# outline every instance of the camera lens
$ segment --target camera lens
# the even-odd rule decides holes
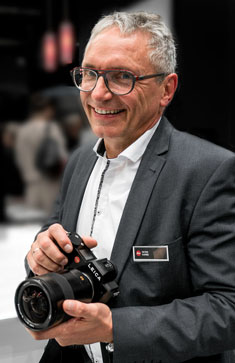
[[[48,299],[44,292],[38,287],[34,286],[30,286],[24,290],[22,296],[22,305],[25,313],[28,319],[37,323],[44,323],[48,315],[49,308],[49,304]]]
[[[40,276],[36,276],[28,279],[21,283],[16,290],[15,299],[15,306],[19,318],[26,326],[32,330],[43,330],[67,320],[69,317],[64,312],[62,306],[64,300],[69,299],[74,299],[86,302],[91,302],[94,295],[94,288],[91,279],[85,274],[75,269],[74,269],[61,274],[53,273],[53,272]]]

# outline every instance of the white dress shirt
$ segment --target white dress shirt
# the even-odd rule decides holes
[[[99,244],[92,250],[97,258],[110,258],[117,231],[124,208],[134,179],[144,152],[149,142],[160,122],[160,120],[149,130],[148,130],[114,159],[107,159],[106,152],[102,155],[98,153],[102,139],[98,140],[94,148],[94,152],[96,153],[98,158],[88,181],[79,213],[76,230],[79,235],[84,236],[93,236]],[[101,351],[99,342],[85,346],[88,354],[94,363],[103,363]],[[101,178],[104,171],[103,182],[101,182]]]

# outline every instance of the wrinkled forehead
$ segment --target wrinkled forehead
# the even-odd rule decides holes
[[[118,26],[113,25],[106,28],[97,34],[90,38],[85,49],[84,56],[85,56],[87,51],[92,47],[93,48],[103,45],[106,45],[110,47],[110,49],[121,46],[130,47],[136,46],[139,49],[148,47],[148,44],[150,39],[150,35],[147,31],[143,31],[138,29],[131,32],[124,33],[120,31]]]
[[[139,30],[129,33],[122,33],[117,26],[113,27],[113,26],[104,30],[91,39],[86,48],[83,60],[83,65],[93,65],[93,63],[98,64],[100,60],[104,63],[109,63],[111,62],[118,63],[118,59],[123,64],[125,60],[131,65],[132,61],[140,64],[144,63],[149,60],[148,51],[150,49],[148,46],[149,37],[150,37],[148,33]]]

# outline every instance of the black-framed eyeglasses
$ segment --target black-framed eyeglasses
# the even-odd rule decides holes
[[[156,73],[154,74],[137,76],[130,71],[121,69],[119,70],[115,69],[105,70],[100,70],[84,67],[76,67],[70,71],[73,81],[76,87],[81,91],[85,92],[89,92],[93,91],[96,86],[98,80],[101,75],[104,80],[106,86],[108,90],[112,93],[116,95],[126,95],[130,93],[133,89],[135,85],[136,81],[140,81],[145,79],[149,79],[155,77],[165,77],[168,73]]]

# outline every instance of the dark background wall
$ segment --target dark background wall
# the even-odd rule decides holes
[[[234,54],[235,40],[234,42],[235,28],[234,18],[235,12],[235,4],[234,0],[227,0],[223,1],[217,0],[173,0],[173,17],[175,34],[178,45],[178,70],[180,78],[180,83],[178,92],[169,112],[169,116],[174,124],[181,129],[203,137],[228,148],[234,150],[235,146],[235,128],[234,97],[235,93],[234,88]]]
[[[35,91],[59,85],[72,85],[69,70],[73,67],[73,64],[67,66],[59,66],[56,72],[48,73],[42,70],[41,62],[41,41],[43,34],[49,29],[57,33],[59,24],[65,17],[66,12],[74,26],[77,40],[76,50],[74,60],[74,66],[77,65],[91,28],[100,16],[103,13],[111,11],[121,6],[130,4],[139,1],[127,0],[114,0],[110,1],[106,0],[93,1],[65,0],[0,0],[0,122],[13,119],[18,120],[25,117],[27,103],[29,94]]]

